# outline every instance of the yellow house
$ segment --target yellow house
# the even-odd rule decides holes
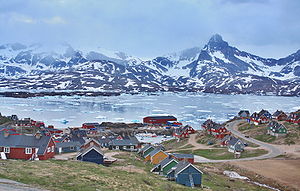
[[[146,161],[150,161],[151,163],[155,165],[160,163],[163,160],[168,157],[168,154],[161,150],[161,148],[158,148],[149,153],[149,155],[147,155],[145,159]]]

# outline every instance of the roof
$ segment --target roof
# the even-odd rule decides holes
[[[162,169],[164,167],[173,161],[176,161],[174,162],[179,163],[173,158],[171,158],[170,156],[164,159],[158,164],[153,167],[151,171],[152,171],[160,166],[161,166]]]
[[[172,119],[177,120],[177,118],[173,116],[169,116],[171,115],[167,116],[148,116],[144,118],[160,119]]]
[[[267,125],[268,129],[270,129],[274,132],[276,133],[277,132],[281,129],[284,128],[282,129],[286,129],[286,127],[282,124],[279,123],[275,121],[271,121],[268,125],[268,127]]]
[[[85,149],[81,150],[80,151],[77,156],[77,157],[81,155],[85,155],[86,154],[92,150],[94,150],[104,156],[104,154],[102,150],[98,147],[94,145],[91,145],[91,146]]]
[[[99,123],[83,123],[83,125],[91,126],[100,125]]]
[[[168,164],[173,161],[176,161],[178,163],[176,160],[170,157],[168,157],[166,158],[159,163],[161,166],[162,167],[166,166]]]
[[[186,154],[176,153],[172,153],[172,155],[176,158],[184,158],[188,159],[191,158],[189,159],[194,158],[194,155],[192,154]]]
[[[241,140],[237,138],[232,136],[232,138],[228,141],[228,145],[235,145],[238,141],[242,141]]]
[[[136,145],[139,144],[135,141],[130,139],[124,139],[122,140],[116,139],[113,140],[108,143],[113,146],[129,146]]]
[[[201,173],[202,174],[204,173],[201,171],[193,165],[190,163],[186,161],[181,161],[174,167],[176,167],[175,172],[175,174],[179,174],[181,172],[185,169],[189,167],[190,166],[191,166]]]
[[[278,111],[274,112],[273,116],[276,117],[283,113],[284,113],[284,112],[280,110],[281,111],[277,110]]]
[[[31,135],[9,135],[8,137],[4,137],[4,132],[0,132],[0,146],[4,147],[23,148],[38,148],[38,153],[39,155],[44,154],[50,140],[51,140],[51,136],[41,136],[38,140],[35,136]]]
[[[239,111],[238,115],[242,115],[240,114],[245,113],[248,115],[251,113],[247,110],[242,110],[240,111]]]
[[[69,147],[78,147],[76,146],[80,147],[81,145],[81,143],[72,141],[68,142],[60,142],[55,144],[57,148],[58,147],[62,147],[60,148]]]
[[[150,155],[150,157],[154,156],[155,155],[159,152],[161,151],[164,152],[160,149],[162,148],[155,148],[154,150],[150,152],[147,156]],[[145,155],[145,157],[146,157],[146,156]]]
[[[227,135],[220,141],[223,142],[231,139],[233,137],[231,135]]]
[[[141,148],[139,152],[142,152],[147,150],[151,147],[154,147],[150,144],[146,144],[143,148]]]

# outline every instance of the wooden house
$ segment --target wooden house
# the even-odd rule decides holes
[[[210,127],[210,129],[208,131],[209,133],[217,138],[223,139],[222,138],[229,133],[227,133],[228,131],[226,127],[219,124],[214,124],[214,126]]]
[[[101,129],[101,127],[99,123],[83,123],[82,126],[83,129]]]
[[[279,121],[282,121],[287,120],[287,116],[288,118],[287,113],[286,115],[283,111],[279,110],[281,111],[278,110],[277,111],[273,113],[273,116],[272,114],[273,119],[275,119]]]
[[[178,164],[177,160],[176,160],[169,155],[168,157],[163,160],[158,164],[154,166],[154,168],[150,171],[153,172],[158,173],[158,174],[166,176],[168,171],[172,168]]]
[[[272,121],[272,115],[266,110],[262,110],[258,113],[254,112],[250,117],[250,120],[254,122],[256,124],[264,123],[268,123],[271,119]]]
[[[2,131],[1,133],[0,131],[0,150],[1,156],[2,156],[8,159],[13,159],[36,160],[46,160],[50,158],[53,158],[55,154],[55,144],[51,136],[46,136],[38,132],[34,135],[13,135],[6,131]]]
[[[286,135],[287,133],[287,129],[284,125],[279,123],[275,121],[273,121],[269,123],[267,127],[267,134],[277,137]]]
[[[186,126],[178,128],[174,130],[173,135],[174,137],[183,138],[188,138],[190,134],[193,134],[197,131],[195,130],[194,129],[194,128],[188,125],[186,125]]]
[[[141,157],[142,155],[145,159],[147,155],[148,156],[149,153],[156,149],[156,147],[155,147],[150,144],[148,145],[146,145],[141,152]]]
[[[192,154],[186,154],[176,153],[172,153],[171,156],[175,159],[179,161],[187,161],[191,163],[192,165],[194,162],[194,155]]]
[[[177,121],[177,118],[173,116],[167,115],[166,116],[162,115],[163,116],[148,116],[144,118],[143,119],[143,123],[146,124],[151,124],[160,125],[167,124],[167,122],[172,121]]]
[[[286,121],[293,123],[298,123],[299,125],[300,121],[300,110],[299,110],[295,112],[291,112],[288,117]]]
[[[157,148],[155,149],[148,154],[145,158],[145,161],[149,161],[151,164],[155,164],[155,165],[160,163],[163,160],[168,157],[168,154],[164,152],[161,148]]]
[[[167,176],[169,180],[175,180],[176,182],[176,183],[191,187],[200,186],[201,186],[202,182],[202,178],[203,172],[196,167],[192,164],[186,161],[180,161],[178,164],[169,171],[167,172]]]
[[[112,150],[116,150],[133,151],[138,151],[138,150],[140,147],[140,142],[135,138],[137,137],[130,137],[126,139],[115,139],[110,142],[109,143],[109,149]]]
[[[95,145],[97,147],[101,147],[101,144],[96,140],[92,138],[90,139],[88,139],[83,145],[82,144],[80,148],[83,149],[87,148],[93,145]]]
[[[221,147],[227,147],[228,143],[232,138],[234,136],[230,135],[226,135],[220,142]]]
[[[245,145],[243,141],[235,137],[230,137],[232,138],[228,141],[227,145],[229,153],[230,152],[237,154],[239,154],[244,151]]]
[[[247,110],[241,110],[240,112],[239,110],[238,117],[239,117],[243,119],[249,118],[250,116],[250,112]]]
[[[76,159],[81,161],[92,162],[98,164],[103,164],[104,162],[104,155],[100,148],[101,147],[94,146],[96,145],[91,145],[90,147],[82,149],[78,154],[76,158]]]
[[[68,141],[70,142],[61,142],[55,143],[56,147],[55,148],[55,153],[58,154],[66,153],[77,152],[80,150],[80,146],[81,146],[80,142]]]
[[[207,120],[203,123],[201,127],[206,130],[209,131],[209,129],[215,125],[217,123],[214,122],[210,119]]]

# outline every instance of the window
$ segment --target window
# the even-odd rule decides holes
[[[32,154],[32,148],[25,148],[25,154]]]
[[[10,153],[10,147],[4,147],[4,153]]]
[[[119,149],[119,146],[116,146],[116,149]]]
[[[131,149],[134,149],[134,146],[131,146]]]
[[[51,147],[48,147],[47,149],[47,153],[51,152]]]

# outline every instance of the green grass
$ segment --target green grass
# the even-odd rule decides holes
[[[187,149],[195,147],[194,146],[190,144],[187,145],[183,147],[180,147],[180,149]]]
[[[261,135],[257,135],[253,138],[259,140],[260,141],[270,143],[276,140],[276,137],[274,136],[269,135],[265,134],[259,134]]]
[[[204,157],[208,159],[217,160],[223,160],[234,159],[234,154],[227,151],[227,148],[224,148],[220,149],[207,149],[189,150],[181,150],[176,152],[182,153],[198,155]],[[242,158],[254,157],[262,155],[267,153],[267,151],[262,149],[255,149],[253,150],[244,150],[246,151],[242,152],[241,157]]]
[[[243,124],[240,124],[238,128],[239,131],[244,131],[254,128],[252,127],[251,126],[251,125],[247,123]]]
[[[104,166],[86,162],[72,161],[58,161],[54,160],[42,161],[36,161],[8,160],[6,161],[1,161],[0,178],[5,178],[14,180],[46,189],[53,190],[65,191],[69,190],[76,191],[114,190],[162,190],[192,190],[174,182],[163,180],[158,176],[147,171],[143,174],[135,172],[129,172],[111,167],[104,167]]]
[[[166,149],[167,150],[171,150],[178,149],[179,147],[188,143],[188,139],[186,138],[187,139],[183,139],[178,141],[177,139],[173,139],[163,142],[162,144]]]
[[[216,138],[212,135],[206,133],[202,135],[197,141],[197,143],[202,144],[203,144],[207,145],[209,141],[210,142],[214,144],[216,143]]]
[[[0,116],[0,125],[7,123],[12,121],[12,120],[6,117],[2,116]]]

